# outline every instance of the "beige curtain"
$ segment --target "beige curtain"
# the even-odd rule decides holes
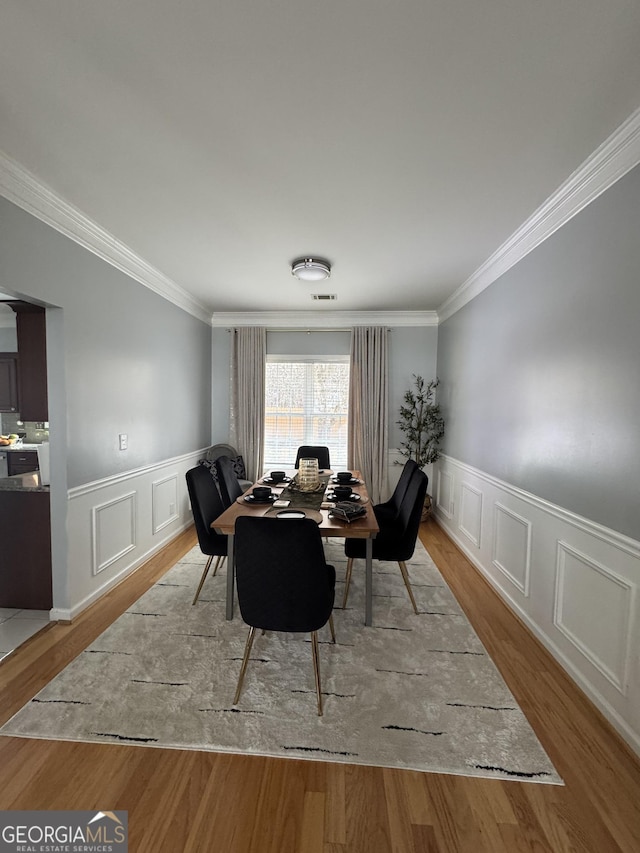
[[[388,366],[388,329],[381,327],[354,327],[352,331],[350,372],[348,447],[349,467],[362,471],[371,498],[374,503],[381,501],[387,490],[388,418],[387,388]]]
[[[240,327],[232,330],[231,365],[231,392],[230,433],[232,443],[244,459],[248,479],[255,480],[262,475],[264,432],[266,340],[266,329],[262,327]]]

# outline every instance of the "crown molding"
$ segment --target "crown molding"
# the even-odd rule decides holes
[[[0,194],[7,199],[151,290],[202,321],[209,322],[210,311],[190,294],[158,270],[150,265],[128,247],[72,205],[58,195],[5,153],[0,151]]]
[[[480,293],[610,187],[640,162],[640,107],[558,188],[506,242],[501,245],[438,309],[439,322],[443,322]]]
[[[281,329],[304,330],[309,329],[338,330],[349,329],[353,326],[364,325],[384,325],[395,327],[438,326],[438,314],[434,311],[265,311],[263,312],[215,312],[211,318],[211,325],[215,327],[264,326],[270,329]]]

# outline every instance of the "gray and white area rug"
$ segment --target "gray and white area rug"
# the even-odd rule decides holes
[[[248,630],[239,615],[231,622],[225,620],[225,571],[207,579],[197,606],[190,604],[206,558],[195,547],[0,730],[1,735],[141,745],[324,760],[474,776],[563,784],[515,700],[425,549],[419,544],[408,566],[420,613],[413,613],[397,564],[374,562],[374,627],[364,627],[364,561],[356,561],[347,610],[334,610],[337,643],[332,645],[327,627],[321,632],[320,661],[325,715],[317,717],[310,639],[307,635],[258,632],[239,704],[234,708],[232,703]],[[345,564],[342,540],[328,540],[327,558],[337,570],[336,602],[341,602]]]

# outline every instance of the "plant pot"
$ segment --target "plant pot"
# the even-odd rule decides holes
[[[431,496],[427,494],[425,498],[421,518],[421,522],[426,522],[432,513],[432,500]]]

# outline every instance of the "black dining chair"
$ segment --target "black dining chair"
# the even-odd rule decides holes
[[[223,455],[215,459],[214,463],[218,477],[218,483],[224,507],[226,508],[230,506],[244,493],[234,468],[232,460],[228,457]]]
[[[192,604],[196,604],[212,563],[213,557],[217,557],[213,573],[214,577],[227,554],[227,536],[217,533],[211,528],[211,524],[224,510],[217,486],[208,469],[203,466],[198,466],[187,471],[185,476],[200,550],[208,557],[205,567]]]
[[[294,468],[299,469],[299,462],[301,458],[316,458],[318,461],[318,465],[319,469],[330,469],[330,457],[329,448],[325,446],[318,446],[302,445],[298,449]]]
[[[373,509],[379,524],[394,521],[398,516],[403,499],[414,471],[419,470],[418,464],[412,459],[408,459],[404,466],[397,484],[391,497],[388,501],[374,505]]]
[[[310,632],[317,699],[317,714],[323,714],[317,632],[328,622],[334,644],[335,636],[332,615],[335,590],[335,568],[326,563],[321,537],[316,522],[307,518],[286,520],[275,518],[240,516],[236,523],[235,546],[235,562],[238,603],[243,620],[250,626],[233,705],[238,703],[256,631],[299,632]]]
[[[396,519],[379,522],[380,531],[372,542],[372,556],[374,560],[398,562],[407,591],[415,613],[419,613],[417,607],[409,579],[406,563],[413,555],[417,538],[428,482],[427,475],[418,468],[412,473]],[[342,607],[346,608],[354,559],[366,557],[366,543],[364,539],[347,539],[345,541],[345,553],[348,559],[345,580],[345,586]]]

